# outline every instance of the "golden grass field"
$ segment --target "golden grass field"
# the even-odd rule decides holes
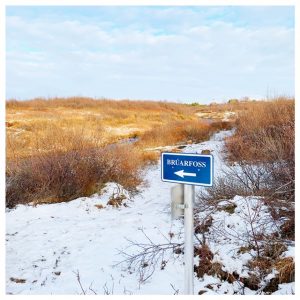
[[[215,112],[212,118],[217,122],[209,123],[201,119],[198,113],[204,113],[207,119],[211,110],[209,106],[147,101],[121,101],[75,97],[69,98],[36,99],[28,101],[17,101],[11,100],[6,102],[6,142],[7,206],[13,206],[17,203],[40,202],[53,202],[68,201],[80,196],[86,196],[96,192],[105,182],[114,181],[133,191],[143,182],[141,172],[145,165],[157,161],[160,151],[148,150],[154,147],[207,140],[212,133],[229,125],[220,121],[224,116],[223,112]],[[135,143],[125,143],[129,138],[134,138]]]
[[[81,146],[85,148],[99,147],[116,142],[121,139],[133,137],[140,137],[146,133],[147,143],[153,146],[175,142],[176,138],[174,133],[164,142],[170,132],[163,133],[171,127],[177,127],[179,136],[180,127],[186,126],[207,127],[199,122],[202,117],[218,119],[223,118],[223,112],[212,112],[209,106],[191,105],[162,102],[140,101],[133,101],[95,100],[87,98],[75,98],[61,99],[48,99],[50,100],[38,99],[24,102],[18,101],[7,101],[6,122],[7,159],[16,159],[50,151],[67,151]],[[154,136],[151,141],[151,131],[158,129],[159,137]]]
[[[294,100],[280,99],[271,102],[255,101],[232,101],[222,104],[201,105],[197,103],[187,104],[164,102],[96,99],[75,97],[70,98],[35,99],[27,101],[10,100],[6,102],[6,161],[7,191],[6,196],[7,206],[12,207],[18,203],[45,203],[67,201],[97,192],[104,183],[111,181],[119,183],[129,190],[135,191],[143,181],[141,173],[145,165],[156,162],[163,148],[158,146],[174,145],[174,152],[179,144],[195,143],[207,140],[214,132],[236,126],[237,133],[227,144],[228,153],[238,157],[253,159],[257,150],[256,146],[259,133],[261,150],[267,140],[269,148],[263,156],[267,157],[281,147],[281,151],[290,155],[291,147],[286,146],[293,140],[286,138],[293,133],[293,127],[289,127],[289,134],[281,139],[272,133],[272,128],[278,124],[282,133],[287,132],[286,128],[293,120]],[[268,118],[264,116],[269,111]]]

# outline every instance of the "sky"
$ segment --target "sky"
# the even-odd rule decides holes
[[[117,99],[165,100],[189,103],[194,102],[206,103],[227,101],[228,99],[247,97],[259,99],[274,95],[283,95],[294,96],[294,8],[286,6],[142,6],[95,6],[7,6],[6,11],[6,98],[24,100],[36,97],[61,97],[76,96],[101,97]]]

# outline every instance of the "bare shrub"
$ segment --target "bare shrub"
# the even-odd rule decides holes
[[[155,146],[172,145],[176,143],[184,143],[188,141],[197,142],[201,142],[205,140],[209,139],[212,133],[224,129],[231,128],[228,122],[216,122],[208,123],[203,121],[197,120],[185,120],[183,121],[173,121],[163,125],[154,128],[146,132],[142,135],[138,144],[145,146]]]
[[[158,151],[142,151],[142,156],[145,163],[150,165],[152,164],[156,164],[158,161],[160,157],[160,152]]]
[[[277,233],[283,238],[289,238],[294,239],[295,210],[294,206],[295,198],[295,101],[291,99],[280,98],[272,101],[259,103],[248,107],[247,111],[240,113],[236,123],[237,128],[234,135],[228,138],[226,144],[229,159],[236,162],[236,167],[232,168],[227,177],[235,181],[239,181],[241,185],[254,194],[264,196],[263,202],[268,206],[274,220],[284,220]]]
[[[234,136],[227,140],[227,148],[230,154],[234,154],[233,160],[246,160],[257,161],[261,160],[265,161],[276,160],[284,158],[291,158],[291,156],[294,152],[294,112],[294,101],[290,100],[276,100],[274,101],[262,102],[258,105],[249,106],[248,110],[239,113],[236,123],[237,128]]]
[[[232,199],[234,196],[239,195],[243,196],[249,195],[250,191],[236,180],[227,176],[219,177],[215,179],[213,187],[202,190],[197,194],[197,201],[196,205],[204,205],[204,203],[211,205],[216,205],[220,201],[228,199]]]
[[[145,146],[145,145],[150,146],[155,146],[170,145],[174,144],[178,142],[182,142],[196,138],[201,139],[199,138],[206,139],[209,135],[208,131],[209,125],[203,123],[199,121],[177,121],[175,122],[171,122],[167,124],[161,126],[155,127],[141,136],[141,138],[138,144]]]
[[[209,249],[208,245],[205,244],[199,247],[196,247],[194,255],[197,256],[199,256],[199,266],[194,265],[194,270],[199,278],[201,278],[205,275],[203,274],[207,274],[211,271],[212,267],[212,262],[211,262],[214,256],[210,249]]]
[[[17,163],[11,163],[8,169],[7,177],[6,204],[9,208],[21,203],[47,203],[67,201],[83,196],[87,196],[97,191],[105,182],[112,181],[116,182],[122,185],[133,193],[142,180],[140,174],[143,161],[141,154],[130,145],[121,145],[113,147],[101,149],[68,151],[67,153],[53,153],[36,156],[25,159]]]
[[[229,159],[243,164],[245,163],[259,165],[263,164],[266,173],[271,174],[268,178],[268,186],[269,190],[275,190],[277,195],[282,199],[286,199],[290,201],[294,201],[295,178],[295,101],[281,98],[274,101],[262,102],[258,105],[249,106],[248,110],[240,114],[236,122],[236,130],[235,134],[227,139],[226,145]]]
[[[143,243],[127,239],[129,243],[125,250],[119,250],[119,254],[123,256],[124,260],[120,261],[115,265],[125,264],[130,273],[135,272],[138,274],[139,284],[143,283],[147,281],[154,273],[158,266],[162,271],[170,259],[176,254],[178,250],[182,245],[182,243],[174,242],[172,240],[173,235],[169,235],[169,237],[165,237],[166,241],[165,243],[154,243],[147,235],[143,229],[139,229],[147,240],[148,241]],[[136,250],[133,253],[132,249]],[[180,251],[178,254],[182,253]]]

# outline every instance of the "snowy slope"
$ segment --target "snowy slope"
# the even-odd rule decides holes
[[[148,243],[148,238],[155,243],[165,243],[170,233],[174,233],[174,241],[182,242],[182,235],[183,225],[182,220],[171,221],[170,210],[170,189],[174,184],[161,182],[160,173],[160,164],[147,168],[146,175],[147,186],[142,187],[142,192],[133,198],[126,201],[127,207],[123,206],[119,208],[107,207],[99,209],[94,205],[101,204],[105,205],[117,186],[113,183],[109,183],[101,195],[97,195],[87,198],[82,198],[66,203],[40,205],[36,207],[20,205],[15,209],[8,210],[6,216],[6,253],[7,293],[12,294],[82,294],[82,289],[88,294],[102,294],[106,293],[115,294],[166,294],[183,293],[183,257],[179,254],[175,261],[166,257],[167,263],[162,271],[158,265],[157,270],[151,278],[144,283],[139,283],[139,277],[134,270],[128,271],[126,263],[115,265],[125,258],[119,254],[119,250],[134,251],[134,249],[126,249],[129,243],[128,239]],[[211,140],[204,143],[191,145],[185,148],[184,152],[194,153],[206,149],[212,150],[215,163],[215,177],[220,172],[223,166],[222,154],[223,140],[231,131],[216,133]],[[195,291],[197,292],[208,284],[221,283],[218,279],[207,275],[202,281],[195,278]],[[216,291],[206,289],[208,293],[233,293],[236,289],[227,283],[223,283]],[[220,259],[226,261],[226,255],[232,251],[227,248],[220,255]],[[232,264],[237,263],[228,255],[228,261]],[[213,244],[214,250],[218,252],[218,244]],[[80,275],[81,288],[76,274]],[[15,282],[23,278],[25,282]],[[236,202],[243,201],[237,197]],[[289,285],[289,289],[294,287]]]

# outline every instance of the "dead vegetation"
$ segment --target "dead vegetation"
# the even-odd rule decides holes
[[[160,102],[142,101],[128,101],[130,100],[119,101],[102,99],[96,100],[95,99],[75,97],[76,98],[68,98],[36,99],[28,101],[17,101],[11,100],[6,103],[7,151],[7,159],[15,159],[52,151],[68,151],[73,149],[76,144],[80,142],[84,144],[86,148],[97,147],[117,142],[121,139],[131,138],[135,138],[157,126],[163,126],[173,121],[198,120],[193,107],[182,104]]]
[[[126,203],[123,203],[126,198],[127,197],[123,194],[113,194],[110,198],[108,202],[107,201],[107,205],[111,205],[111,206],[119,208],[117,207],[119,207],[123,204],[125,207],[126,205]]]
[[[232,123],[224,121],[218,121],[211,123],[206,123],[200,120],[194,121],[189,120],[187,121],[176,121],[168,123],[161,126],[155,127],[151,130],[144,133],[141,137],[137,144],[143,147],[156,146],[172,145],[178,143],[198,143],[207,140],[211,135],[213,133],[220,130],[223,130],[232,128]]]
[[[295,263],[293,257],[285,257],[284,253],[288,250],[288,245],[293,244],[294,234],[294,194],[293,185],[287,179],[294,180],[293,150],[294,144],[294,127],[293,101],[281,99],[264,103],[246,103],[247,110],[240,114],[237,121],[235,134],[227,140],[228,162],[231,165],[223,176],[214,182],[214,187],[198,195],[195,211],[195,241],[194,254],[198,259],[193,269],[198,278],[203,278],[207,275],[217,277],[222,282],[233,284],[235,294],[245,294],[245,289],[250,289],[257,294],[270,294],[278,290],[279,284],[293,282],[295,274]],[[181,244],[169,241],[165,244],[158,245],[149,240],[150,243],[141,243],[130,241],[130,245],[137,248],[136,254],[122,252],[130,270],[139,273],[141,283],[148,279],[153,274],[155,267],[159,267],[164,261],[156,258],[162,253],[166,256],[169,251],[168,259],[172,254],[182,255],[183,251]],[[250,253],[250,257],[243,267],[241,274],[236,271],[228,271],[210,248],[210,242],[218,243],[219,238],[235,246],[239,245],[237,249],[231,249],[235,256],[240,256]],[[222,217],[225,212],[228,217],[234,214],[240,218],[237,222],[246,228],[243,233],[231,223],[226,224],[224,217],[219,220],[214,219],[219,212]],[[158,128],[144,136],[145,140],[157,143],[158,134],[163,128]],[[205,294],[209,288],[216,291],[222,283],[208,284],[199,294]],[[291,160],[290,169],[283,169],[284,176],[279,179],[277,175],[280,167],[290,165],[286,160]],[[174,123],[169,132],[173,130],[180,136],[181,130]],[[290,126],[288,135],[282,134],[286,125]],[[280,153],[275,155],[273,144],[279,147]],[[237,198],[239,202],[235,203],[234,199],[236,195],[242,196]],[[243,152],[235,154],[243,145]],[[287,116],[281,117],[280,112],[286,112]],[[234,142],[237,139],[242,139],[235,146]],[[252,123],[260,125],[254,125],[255,130],[250,127]],[[272,128],[273,137],[268,128]],[[243,125],[243,132],[238,128]],[[259,135],[259,140],[254,139]],[[277,132],[281,132],[278,138]]]
[[[31,202],[35,204],[44,203],[52,203],[72,200],[78,197],[88,196],[99,191],[102,187],[104,183],[112,181],[122,185],[131,192],[135,192],[137,187],[142,181],[140,174],[144,162],[141,153],[131,145],[117,145],[110,148],[102,148],[90,150],[76,150],[65,153],[55,153],[33,156],[22,160],[17,163],[13,162],[8,162],[7,167],[7,176],[6,199],[8,207],[13,207],[17,204]],[[134,154],[135,159],[131,159]]]
[[[145,283],[154,273],[157,267],[159,267],[161,271],[166,267],[167,263],[182,253],[182,243],[180,243],[173,241],[174,234],[170,233],[169,236],[164,236],[165,240],[165,243],[158,244],[151,240],[142,227],[140,231],[147,240],[144,242],[139,242],[134,240],[128,239],[129,245],[123,250],[119,250],[119,254],[125,258],[114,266],[126,264],[125,265],[131,275],[134,271],[138,276],[139,284]],[[134,249],[134,252],[131,250]]]
[[[26,279],[16,278],[12,277],[9,279],[13,282],[18,283],[23,283],[21,284],[26,283]]]
[[[68,151],[73,150],[80,144],[87,149],[100,147],[129,139],[137,139],[141,147],[165,145],[188,140],[200,141],[206,139],[212,131],[218,130],[230,126],[230,122],[221,122],[219,117],[212,125],[201,121],[196,113],[204,107],[195,107],[190,105],[165,102],[141,101],[131,101],[127,100],[119,101],[112,100],[83,98],[70,98],[36,99],[28,101],[19,101],[11,100],[6,102],[6,137],[7,141],[6,150],[7,159],[14,160],[42,153],[48,153],[54,151]]]
[[[262,195],[272,212],[274,219],[285,218],[285,224],[281,226],[282,234],[293,239],[295,190],[295,104],[294,100],[280,98],[273,101],[262,103],[249,109],[238,117],[237,122],[237,128],[235,133],[232,137],[228,138],[226,145],[229,159],[238,163],[242,175],[237,175],[229,176],[240,183],[249,193]]]
[[[279,284],[293,282],[295,274],[295,263],[292,257],[281,256],[295,240],[295,212],[294,208],[295,200],[295,103],[293,99],[280,98],[272,101],[257,103],[247,103],[247,109],[237,114],[236,129],[234,135],[226,139],[226,153],[229,165],[222,176],[216,179],[214,187],[203,192],[198,195],[198,206],[202,206],[202,211],[210,207],[208,218],[216,210],[221,209],[229,214],[234,213],[235,205],[230,202],[236,195],[255,197],[260,200],[255,207],[252,207],[253,213],[249,213],[239,214],[249,226],[248,234],[240,237],[237,232],[232,232],[227,228],[220,233],[220,225],[207,228],[201,227],[201,223],[197,225],[199,229],[198,233],[202,238],[202,243],[207,241],[206,232],[227,236],[231,239],[236,238],[244,242],[244,246],[239,249],[237,254],[250,253],[256,253],[248,263],[248,277],[241,277],[234,274],[225,274],[221,266],[212,262],[211,255],[206,256],[205,267],[203,272],[201,261],[205,259],[200,255],[200,265],[194,267],[200,278],[206,274],[215,275],[226,281],[238,280],[245,287],[255,290],[257,294],[271,294],[277,290]],[[265,221],[261,218],[263,207],[267,207],[271,220]],[[270,222],[274,223],[272,227],[278,229],[272,234],[268,234],[266,228],[270,227]],[[228,203],[219,208],[219,202]],[[208,248],[205,253],[209,253]]]
[[[156,163],[159,157],[159,151],[145,151],[148,146],[170,145],[178,143],[197,142],[207,139],[215,131],[229,127],[231,123],[227,122],[217,121],[210,124],[202,122],[195,113],[200,109],[189,105],[161,102],[95,99],[75,97],[71,98],[36,99],[28,101],[19,101],[11,100],[6,102],[6,149],[7,165],[6,172],[7,178],[6,201],[8,207],[13,207],[17,204],[34,203],[32,204],[68,201],[83,196],[88,196],[98,191],[106,181],[115,181],[134,193],[142,181],[141,174],[142,168],[148,164]],[[109,205],[118,206],[119,201],[112,199]]]
[[[257,292],[255,294],[270,294],[278,290],[278,284],[287,283],[295,281],[295,263],[293,257],[278,258],[280,257],[272,258],[267,256],[261,257],[257,257],[249,261],[246,267],[248,268],[248,276],[242,276],[236,272],[231,272],[225,271],[222,263],[212,260],[214,259],[214,255],[206,243],[203,245],[195,248],[195,256],[199,256],[199,263],[194,266],[194,271],[197,275],[198,278],[202,278],[206,275],[218,277],[221,281],[225,281],[231,284],[235,282],[239,287],[239,294],[244,294],[245,287]],[[269,274],[271,274],[273,270],[275,271],[274,276],[267,279]],[[213,286],[209,285],[205,287],[213,290]],[[202,293],[206,292],[202,289]]]

